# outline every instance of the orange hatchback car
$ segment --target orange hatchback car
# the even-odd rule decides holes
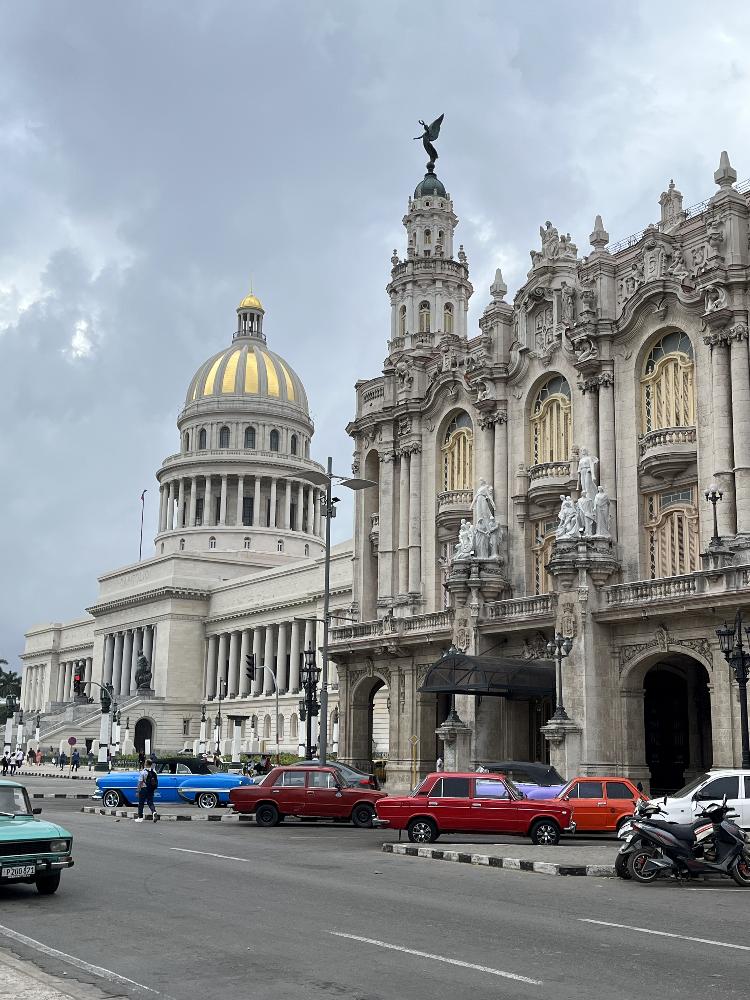
[[[641,793],[631,781],[622,777],[598,777],[583,776],[572,779],[562,790],[557,798],[567,802],[572,809],[577,832],[613,832],[618,830],[621,824],[633,814],[636,800],[648,798]]]

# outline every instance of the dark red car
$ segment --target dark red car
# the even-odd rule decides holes
[[[410,841],[417,843],[432,843],[442,833],[513,834],[529,836],[533,843],[543,845],[557,845],[562,832],[575,832],[570,804],[557,800],[532,800],[527,798],[504,776],[487,773],[452,773],[438,772],[428,775],[409,796],[387,796],[376,803],[377,816],[376,825],[407,830]],[[233,789],[229,796],[244,793],[246,789]]]
[[[349,785],[334,766],[304,767],[280,766],[272,769],[259,784],[240,786],[231,790],[229,797],[230,804],[237,813],[255,814],[256,825],[267,827],[278,825],[287,816],[321,819],[347,820],[359,827],[372,827],[375,816],[375,804],[385,793],[367,788]]]

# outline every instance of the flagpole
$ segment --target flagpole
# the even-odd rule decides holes
[[[144,517],[145,495],[148,490],[144,490],[141,495],[141,513],[140,530],[139,553],[139,561],[143,560],[142,559],[142,551],[143,531]]]

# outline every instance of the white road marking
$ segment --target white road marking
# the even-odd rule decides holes
[[[542,985],[542,981],[469,962],[448,958],[444,956],[425,952],[366,937],[341,932],[329,931],[331,935],[346,939],[353,940],[373,945],[383,948],[464,968],[471,969],[500,977],[533,985]]]
[[[85,972],[105,979],[113,983],[126,984],[159,996],[167,996],[153,989],[105,968],[94,965],[76,957],[52,947],[0,924],[0,935],[30,947],[48,956],[59,959]]]
[[[220,859],[239,861],[247,863],[252,863],[250,859],[232,856],[228,856],[221,854],[196,850],[187,849],[175,847],[170,847],[169,850],[212,857]]]
[[[724,942],[712,939],[707,939],[667,932],[646,928],[602,921],[598,920],[583,918],[577,918],[582,922],[609,927],[677,939],[743,951],[750,951],[750,946]]]

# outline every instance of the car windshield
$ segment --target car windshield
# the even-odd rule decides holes
[[[428,778],[423,778],[411,791],[409,796],[417,796],[421,794],[421,790],[426,787],[428,782]]]
[[[511,793],[511,798],[516,799],[522,799],[526,797],[524,793],[519,789],[516,786],[512,780],[505,775],[505,782]]]
[[[701,785],[709,778],[709,773],[702,773],[682,788],[675,792],[672,798],[684,798],[688,797]]]
[[[24,788],[10,786],[0,787],[0,816],[5,815],[32,815],[32,809],[26,792]]]

